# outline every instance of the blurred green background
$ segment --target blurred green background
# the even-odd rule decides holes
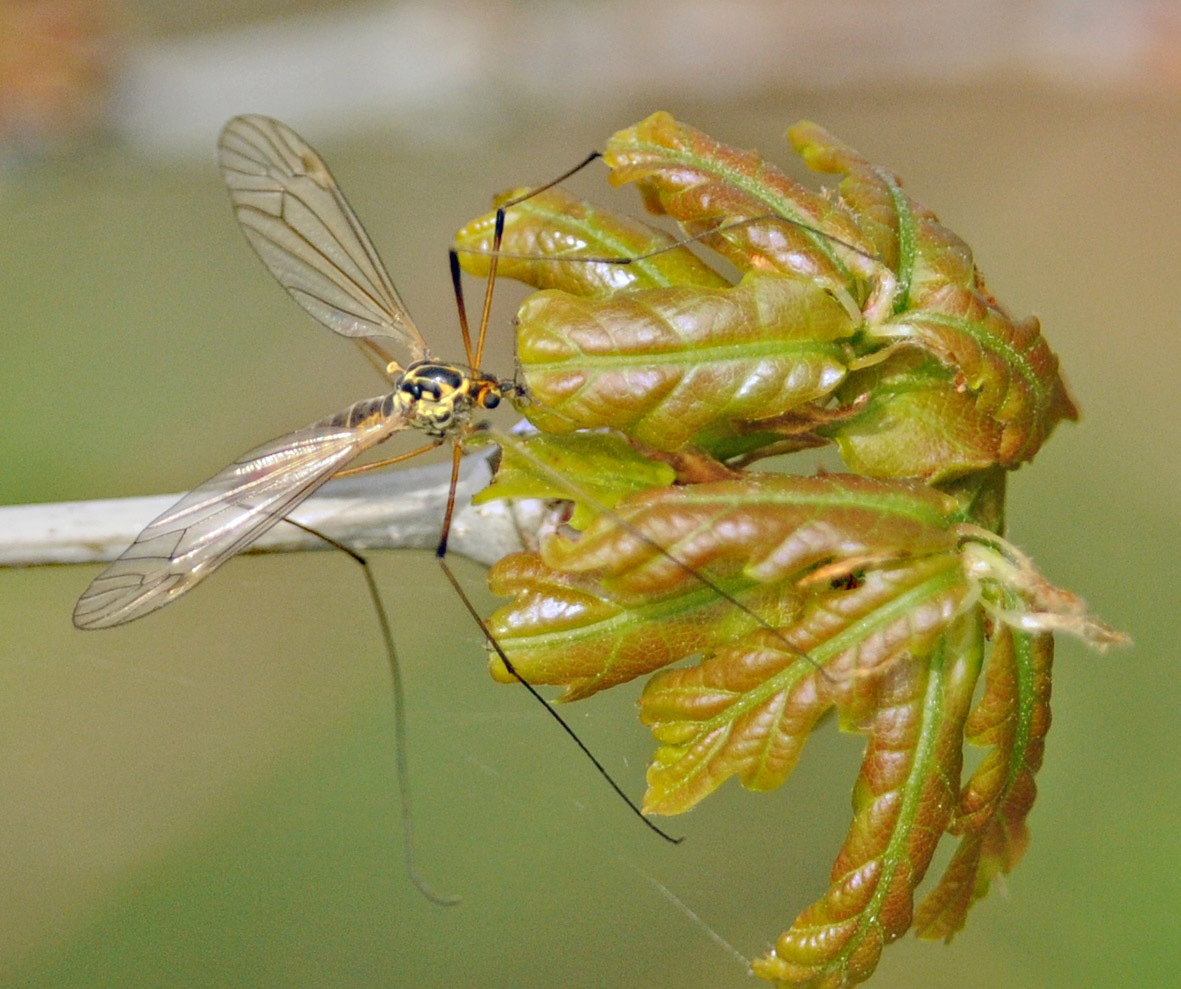
[[[142,623],[105,633],[76,633],[69,612],[97,567],[0,570],[0,984],[8,986],[751,986],[712,931],[746,956],[757,955],[821,892],[845,830],[862,740],[824,725],[789,784],[773,794],[747,794],[732,781],[691,815],[667,823],[686,843],[669,849],[628,816],[572,746],[524,694],[487,678],[482,641],[428,554],[389,551],[374,558],[404,661],[421,871],[464,900],[448,910],[425,903],[402,871],[386,669],[363,586],[350,561],[327,554],[238,560],[192,598]],[[832,80],[731,89],[706,50],[695,54],[703,85],[582,65],[599,89],[498,101],[485,117],[472,99],[422,132],[371,112],[363,127],[326,129],[285,114],[328,158],[428,338],[442,356],[461,354],[444,255],[454,229],[484,210],[493,191],[551,178],[618,129],[661,107],[730,143],[757,147],[801,176],[781,133],[805,115],[903,176],[909,190],[972,244],[990,287],[1015,313],[1037,312],[1084,413],[1011,481],[1010,535],[1054,579],[1135,638],[1135,650],[1096,655],[1069,640],[1059,646],[1052,727],[1027,859],[977,908],[951,948],[907,939],[887,950],[873,986],[1046,987],[1173,984],[1181,971],[1177,676],[1172,668],[1178,589],[1177,268],[1181,258],[1181,99],[1168,86],[1078,86],[1001,66],[970,76],[847,74],[837,47]],[[277,289],[236,230],[213,160],[214,127],[201,154],[149,150],[114,127],[112,137],[12,163],[0,177],[0,403],[0,503],[73,500],[185,490],[249,447],[381,389],[352,348],[315,326]],[[650,740],[633,715],[637,686],[565,710],[575,727],[631,793],[640,794]],[[129,5],[142,42],[195,33],[204,25]],[[503,292],[486,368],[510,374],[512,291]],[[573,32],[492,53],[493,65],[562,57]],[[639,204],[590,173],[576,187],[638,212]],[[460,561],[458,570],[485,612],[492,604],[478,568]],[[244,95],[221,112],[274,111]]]

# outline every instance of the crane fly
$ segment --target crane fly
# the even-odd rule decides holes
[[[222,129],[217,157],[240,227],[264,264],[298,304],[326,328],[354,340],[369,357],[380,361],[394,388],[389,393],[359,401],[336,414],[251,450],[189,493],[146,527],[125,551],[92,581],[74,606],[73,623],[80,629],[112,628],[149,614],[179,597],[282,520],[299,526],[288,514],[331,478],[404,461],[452,440],[452,481],[436,553],[441,562],[445,555],[463,439],[473,430],[471,418],[476,409],[494,409],[506,398],[515,403],[526,398],[524,386],[480,371],[506,209],[558,184],[602,155],[597,151],[550,182],[499,205],[479,332],[473,347],[459,285],[457,252],[450,253],[466,364],[443,362],[434,358],[392,282],[374,246],[319,154],[290,128],[277,120],[254,114],[235,117]],[[353,468],[346,467],[357,456],[408,428],[424,433],[429,442],[409,452]],[[616,522],[772,631],[760,618],[640,531],[618,518]],[[536,468],[605,514],[613,514],[606,506],[538,461]],[[578,262],[628,264],[699,239],[699,235],[632,258],[575,257]],[[411,356],[403,366],[383,347],[393,341]]]
[[[474,348],[459,288],[457,260],[452,252],[452,269],[466,358],[463,364],[436,360],[410,317],[375,248],[320,155],[285,124],[258,114],[232,118],[219,137],[218,161],[238,222],[258,256],[298,305],[328,329],[354,340],[392,381],[392,391],[356,403],[331,416],[251,450],[201,484],[143,529],[130,546],[91,582],[74,607],[73,624],[83,630],[116,627],[157,611],[192,588],[283,520],[312,533],[360,562],[381,628],[393,679],[398,789],[402,798],[405,859],[409,876],[428,898],[444,904],[458,901],[436,893],[416,874],[404,740],[403,695],[396,650],[378,589],[365,559],[353,550],[291,519],[289,514],[332,477],[399,463],[451,440],[453,449],[450,489],[436,555],[445,574],[508,669],[515,669],[464,593],[444,560],[453,510],[463,439],[473,431],[472,414],[525,398],[522,386],[479,371],[495,279],[496,258],[494,253]],[[528,682],[518,678],[590,760],[619,797],[653,832],[677,842],[646,818],[564,720]],[[407,429],[418,430],[428,441],[414,450],[357,467],[347,467],[359,455]],[[387,353],[386,344],[398,345],[410,358],[404,365]]]
[[[240,226],[265,265],[296,302],[318,322],[383,360],[393,386],[390,393],[359,401],[332,416],[253,449],[203,483],[150,523],[121,555],[91,582],[76,604],[72,620],[80,630],[118,626],[155,611],[188,591],[275,525],[360,454],[406,429],[418,430],[429,439],[421,448],[361,468],[366,469],[405,460],[452,439],[454,451],[451,494],[443,524],[442,548],[451,517],[462,440],[475,410],[495,408],[503,398],[519,398],[520,387],[479,371],[486,319],[474,349],[463,319],[466,365],[437,361],[413,323],[376,250],[320,156],[288,126],[257,114],[233,118],[220,135],[217,158]],[[399,345],[411,358],[404,366],[386,354],[385,343]]]
[[[262,115],[242,115],[228,122],[218,142],[218,161],[239,224],[259,258],[299,306],[325,327],[356,342],[391,380],[392,389],[250,451],[201,484],[145,527],[130,546],[91,582],[74,607],[73,623],[82,630],[116,627],[152,613],[181,596],[281,521],[305,528],[289,514],[331,478],[404,461],[451,440],[451,482],[436,555],[444,573],[506,667],[545,708],[646,826],[667,840],[676,841],[642,815],[566,722],[516,670],[460,587],[445,560],[463,440],[473,431],[472,415],[496,408],[505,398],[515,404],[526,398],[523,386],[480,371],[506,209],[559,183],[599,156],[597,152],[547,184],[499,206],[480,323],[474,346],[463,304],[456,252],[450,254],[466,363],[436,360],[408,313],[373,244],[319,154],[288,126]],[[433,900],[452,902],[432,892],[414,871],[403,739],[402,690],[394,643],[376,584],[363,556],[324,535],[307,529],[361,563],[383,635],[393,677],[399,786],[402,797],[407,867],[414,882]],[[347,466],[358,456],[408,428],[419,431],[428,441],[414,450],[357,467]],[[618,518],[617,523],[773,633],[765,620],[633,526]],[[613,515],[605,505],[539,462],[534,467],[602,512]],[[627,263],[642,259],[582,257],[575,261]],[[385,348],[396,344],[410,359],[401,364]],[[651,256],[689,241],[658,247]]]

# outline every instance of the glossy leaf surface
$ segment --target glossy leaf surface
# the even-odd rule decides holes
[[[587,298],[606,298],[623,291],[676,286],[719,288],[728,285],[728,281],[697,257],[688,247],[670,247],[677,241],[664,231],[580,199],[559,188],[550,188],[506,210],[498,275],[518,280],[539,289],[556,288]],[[455,242],[464,270],[479,277],[487,277],[494,241],[495,211],[469,223],[457,233]],[[497,206],[527,193],[522,187],[496,197]],[[586,260],[595,258],[632,260],[625,264]]]
[[[769,419],[818,400],[826,400],[846,375],[847,343],[855,328],[846,310],[831,296],[800,280],[751,272],[734,288],[698,289],[679,287],[630,292],[607,301],[588,300],[555,290],[530,296],[518,313],[518,350],[529,392],[538,405],[525,411],[536,425],[553,432],[609,426],[661,451],[682,449],[707,428]]]
[[[749,275],[734,289],[683,245],[652,255],[675,242],[666,234],[551,189],[507,211],[503,249],[511,255],[502,259],[502,273],[550,290],[527,299],[518,316],[518,348],[526,383],[537,400],[534,421],[547,431],[614,427],[661,451],[697,444],[724,455],[731,436],[801,432],[792,416],[806,407],[816,423],[830,415],[829,427],[811,429],[805,446],[835,439],[849,468],[874,476],[944,481],[996,464],[1011,468],[1032,458],[1059,420],[1078,417],[1036,318],[1015,319],[988,293],[965,242],[902,190],[899,179],[808,121],[791,128],[792,143],[813,169],[844,174],[836,198],[808,190],[754,152],[728,147],[661,112],[611,137],[603,151],[614,184],[635,183],[650,209],[667,215]],[[458,247],[486,251],[491,249],[492,213],[461,230]],[[769,301],[774,281],[797,312],[784,330],[785,305]],[[468,271],[487,273],[486,255],[462,254]],[[584,259],[638,256],[633,264],[613,265]],[[763,280],[753,291],[752,272]]]
[[[606,509],[611,509],[627,495],[672,484],[676,473],[670,466],[641,457],[618,433],[579,433],[562,439],[540,433],[519,438],[502,448],[501,460],[492,484],[473,498],[475,504],[513,497],[555,499],[573,502],[574,508],[569,524],[576,529],[583,529]]]
[[[936,481],[995,463],[1012,468],[1032,458],[1059,420],[1079,417],[1036,318],[1013,319],[989,293],[974,264],[969,245],[939,222],[934,213],[905,194],[896,175],[868,160],[815,124],[803,122],[789,130],[789,138],[811,168],[844,174],[839,191],[896,281],[892,301],[879,312],[867,312],[867,336],[882,342],[901,342],[934,358],[943,368],[942,382],[925,372],[917,383],[909,380],[908,371],[915,364],[904,356],[885,368],[873,368],[848,385],[872,396],[865,414],[835,431],[848,466],[876,476],[914,476]],[[904,450],[915,450],[914,461],[899,472]],[[896,407],[895,398],[902,391],[909,393],[905,410]],[[972,404],[953,399],[965,395]]]
[[[923,938],[950,940],[964,926],[970,905],[987,894],[994,876],[1009,873],[1018,864],[1030,841],[1026,818],[1036,798],[1035,776],[1042,764],[1046,735],[1050,726],[1050,699],[1053,640],[1050,635],[1026,635],[1002,625],[990,641],[985,693],[966,724],[965,737],[970,743],[990,749],[961,791],[948,832],[962,838],[939,884],[923,899],[915,919],[916,932]]]
[[[906,932],[912,920],[914,891],[923,876],[953,810],[962,758],[962,734],[980,662],[978,624],[966,616],[954,624],[927,660],[901,661],[880,678],[874,713],[868,725],[868,744],[853,794],[854,820],[832,870],[828,893],[798,916],[792,927],[778,938],[774,950],[754,963],[755,973],[782,986],[849,986],[864,981],[873,972],[883,947]]]
[[[619,502],[611,516],[602,515],[577,540],[556,535],[543,542],[540,555],[516,554],[496,565],[489,576],[492,591],[515,599],[491,617],[490,628],[518,670],[529,682],[562,685],[568,701],[653,671],[688,656],[733,643],[755,631],[770,635],[797,619],[807,599],[845,576],[844,568],[888,560],[895,569],[928,556],[954,557],[955,535],[949,524],[950,499],[927,488],[890,485],[845,475],[811,478],[753,475],[738,480],[652,490]],[[800,659],[809,674],[828,661],[855,666],[883,661],[854,638],[837,651]],[[498,679],[512,679],[496,657],[491,670]],[[776,640],[782,649],[804,651],[787,636]],[[870,621],[861,627],[869,637]]]
[[[879,269],[871,243],[865,238],[851,212],[838,201],[809,190],[754,152],[728,147],[661,111],[612,136],[604,150],[604,161],[612,168],[611,181],[615,186],[635,181],[649,210],[674,217],[690,235],[703,235],[703,240],[742,270],[758,269],[802,276],[831,288],[839,288],[862,300]]]
[[[652,672],[639,707],[659,746],[649,768],[645,812],[671,814],[688,810],[733,774],[750,790],[771,790],[787,780],[811,731],[828,708],[836,709],[843,729],[866,733],[869,743],[854,794],[854,820],[833,869],[829,892],[801,914],[754,970],[782,986],[854,985],[870,976],[883,948],[915,923],[923,937],[951,937],[996,874],[1013,869],[1029,840],[1025,825],[1049,720],[1050,630],[1070,631],[1102,646],[1122,639],[1086,615],[1078,599],[1050,585],[1018,551],[993,534],[962,520],[960,503],[928,486],[839,474],[805,478],[747,473],[734,480],[651,490],[624,499],[576,538],[555,534],[536,553],[511,556],[492,569],[492,590],[515,599],[491,618],[493,632],[529,682],[561,685],[568,701]],[[960,845],[944,876],[915,912],[915,896],[943,833],[960,836]],[[964,739],[991,749],[969,780],[960,787]],[[988,686],[970,717],[973,693],[983,667]],[[492,675],[507,682],[509,672],[493,658]],[[682,658],[691,665],[665,669]]]
[[[734,773],[750,789],[767,790],[781,785],[790,773],[809,732],[828,707],[836,706],[845,724],[855,724],[878,703],[875,673],[930,654],[970,590],[953,552],[945,552],[868,571],[852,587],[831,578],[821,592],[808,595],[800,615],[783,635],[792,648],[763,630],[724,649],[697,666],[664,672],[650,680],[641,701],[641,717],[661,745],[649,770],[645,809],[663,814],[685,811]]]
[[[603,150],[613,184],[635,183],[646,205],[731,262],[743,276],[733,287],[671,238],[565,195],[548,192],[508,210],[504,248],[529,258],[503,258],[500,272],[541,287],[519,310],[518,348],[536,427],[537,462],[507,460],[503,495],[561,497],[576,505],[571,525],[551,531],[535,553],[513,555],[492,568],[490,586],[510,601],[492,616],[489,627],[525,680],[561,687],[568,701],[647,675],[639,712],[658,744],[648,774],[644,811],[672,815],[691,808],[733,775],[749,790],[771,790],[786,782],[819,718],[834,709],[844,730],[866,734],[868,747],[853,794],[854,816],[823,896],[800,914],[753,970],[780,986],[852,986],[870,977],[883,947],[913,925],[922,937],[951,939],[995,877],[1014,868],[1028,843],[1027,823],[1048,725],[1052,632],[1071,632],[1100,648],[1127,640],[1089,615],[1078,598],[1052,585],[1004,538],[1005,472],[1032,458],[1060,420],[1078,416],[1037,320],[1013,318],[986,288],[968,244],[902,190],[899,179],[808,121],[791,128],[790,139],[811,169],[843,175],[837,195],[810,192],[754,152],[731,148],[659,112],[612,137]],[[756,458],[835,441],[852,473],[801,478],[745,470]],[[946,872],[915,908],[917,891],[943,833],[960,839]],[[579,463],[577,448],[605,426],[625,436]],[[491,216],[461,231],[460,247],[490,248]],[[965,740],[989,749],[967,781],[960,781]],[[673,249],[616,268],[600,260],[617,252],[649,254],[664,243]],[[513,682],[502,661],[492,658],[493,677]],[[468,270],[488,271],[483,257],[467,255]],[[983,671],[987,683],[973,711],[973,693]],[[573,459],[544,449],[570,443]],[[605,459],[618,455],[618,481]]]

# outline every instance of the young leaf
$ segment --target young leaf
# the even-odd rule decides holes
[[[857,725],[877,704],[878,677],[895,665],[927,659],[963,606],[970,589],[953,551],[866,570],[848,590],[840,581],[825,581],[823,592],[809,595],[799,617],[776,638],[762,629],[718,651],[695,667],[660,672],[649,681],[640,703],[641,717],[661,744],[649,769],[644,811],[669,814],[686,811],[734,773],[748,789],[767,790],[780,786],[791,772],[809,732],[829,706],[837,707],[843,724]]]
[[[1035,317],[1016,322],[979,293],[948,284],[927,294],[923,307],[907,310],[868,330],[874,338],[901,342],[917,348],[939,361],[944,369],[943,391],[971,397],[970,418],[995,421],[996,427],[988,442],[975,441],[956,456],[972,464],[987,455],[988,462],[1011,468],[1031,459],[1060,420],[1079,417],[1059,374],[1057,358],[1045,342]],[[871,444],[865,440],[875,429],[855,419],[837,427],[838,436],[859,434],[858,452],[862,456],[852,466],[867,473],[876,473],[874,460],[893,445],[906,445],[892,429],[878,432]],[[920,462],[904,476],[922,476],[932,481],[951,474]],[[931,423],[933,435],[957,427],[961,421],[954,416]],[[851,383],[851,387],[872,387],[873,368],[864,379]]]
[[[753,963],[754,973],[781,986],[853,986],[871,976],[884,945],[900,937],[912,923],[914,890],[922,879],[954,806],[962,759],[962,732],[980,665],[980,623],[968,614],[955,622],[927,660],[901,660],[881,676],[876,707],[868,728],[869,741],[854,792],[854,820],[832,871],[829,893],[801,913],[790,929],[779,937],[773,951]]]
[[[964,924],[970,906],[986,895],[994,875],[1012,872],[1030,842],[1026,819],[1036,797],[1035,776],[1042,763],[1045,736],[1050,726],[1050,698],[1053,639],[1048,635],[1026,635],[1001,625],[991,639],[987,664],[985,693],[968,720],[965,731],[967,741],[991,749],[961,791],[949,832],[963,837],[938,886],[925,896],[915,917],[916,934],[922,938],[951,940]]]
[[[520,674],[531,683],[564,685],[566,701],[620,683],[691,655],[735,643],[753,631],[788,627],[809,595],[824,595],[831,581],[872,563],[886,570],[904,570],[908,562],[936,556],[951,560],[956,573],[949,579],[966,593],[968,585],[958,569],[955,532],[950,522],[955,501],[928,488],[842,475],[809,478],[750,474],[738,480],[655,489],[622,500],[574,540],[556,533],[542,542],[540,554],[517,554],[493,566],[489,580],[494,593],[515,598],[491,616],[488,625]],[[843,639],[837,633],[819,660],[850,662],[860,648],[881,651],[881,644],[865,647],[900,608],[913,607],[917,616],[928,613],[903,593]],[[507,681],[512,677],[495,656],[490,665],[495,678]],[[803,661],[815,673],[816,658]]]
[[[949,284],[975,289],[977,275],[970,248],[960,237],[941,224],[934,212],[911,198],[902,189],[901,180],[889,170],[875,164],[816,124],[804,120],[790,127],[787,137],[812,171],[845,175],[839,186],[840,199],[856,217],[859,228],[873,245],[871,251],[894,274],[896,281],[892,312],[920,305],[930,290]]]
[[[844,463],[862,474],[881,478],[898,477],[921,478],[929,483],[940,483],[994,466],[1004,438],[1004,424],[981,407],[972,392],[955,388],[952,374],[945,366],[914,349],[904,349],[877,365],[851,373],[836,394],[850,413],[817,431],[835,438]]]
[[[794,449],[836,439],[850,468],[878,477],[911,477],[939,483],[994,464],[1012,468],[1033,457],[1059,420],[1078,416],[1035,318],[1014,320],[986,290],[966,243],[902,190],[899,180],[814,124],[802,122],[788,132],[797,149],[813,169],[843,173],[839,199],[812,193],[754,153],[728,147],[661,112],[611,137],[603,153],[614,184],[635,181],[650,209],[669,214],[749,275],[734,289],[683,246],[617,266],[577,258],[646,255],[674,243],[667,235],[551,189],[508,209],[503,250],[529,258],[503,257],[502,273],[563,292],[542,292],[528,299],[519,314],[518,349],[527,386],[536,399],[532,420],[546,431],[615,427],[657,450],[678,450],[695,443],[718,452],[757,456],[756,434],[772,449],[780,432],[797,438]],[[490,214],[460,231],[459,248],[490,250],[493,218]],[[463,253],[460,258],[470,271],[487,272],[487,256]]]
[[[655,213],[665,213],[677,220],[690,235],[706,235],[703,240],[742,270],[759,269],[800,276],[848,293],[861,304],[882,268],[874,259],[874,248],[848,210],[837,201],[808,190],[755,153],[727,146],[659,111],[638,124],[615,134],[606,144],[603,159],[613,169],[609,180],[616,185],[636,181],[648,209]],[[775,216],[791,222],[740,222]]]
[[[839,191],[895,279],[894,299],[878,313],[867,311],[867,337],[882,342],[900,342],[932,356],[945,370],[942,383],[925,370],[917,381],[906,381],[914,361],[895,361],[892,368],[875,367],[849,382],[848,391],[860,390],[872,398],[862,414],[834,431],[849,467],[876,476],[911,476],[937,481],[994,463],[1011,468],[1032,458],[1059,420],[1079,417],[1058,370],[1058,361],[1043,337],[1036,317],[1016,321],[994,299],[983,284],[966,243],[940,223],[934,213],[905,194],[896,175],[868,160],[815,124],[804,121],[788,131],[794,146],[814,170],[845,173]],[[895,407],[899,391],[909,394],[906,408]],[[920,451],[912,464],[905,464],[908,449]],[[972,406],[951,396],[970,396]]]
[[[542,291],[528,298],[518,313],[518,351],[527,387],[536,404],[525,411],[534,424],[553,433],[605,426],[615,428],[658,450],[679,450],[710,428],[755,423],[828,398],[843,379],[850,355],[847,343],[856,328],[843,305],[804,280],[751,272],[734,288],[710,289],[680,287],[629,292],[608,300],[589,300],[558,291]]]
[[[778,787],[789,777],[808,735],[828,707],[836,708],[844,729],[867,732],[870,741],[854,793],[854,820],[832,873],[832,887],[777,940],[774,951],[754,963],[754,972],[782,986],[854,985],[870,977],[884,945],[902,935],[913,923],[915,894],[943,832],[963,836],[948,872],[918,910],[919,932],[926,937],[951,937],[995,874],[1013,869],[1028,841],[1025,826],[1048,720],[1050,629],[1069,630],[1102,645],[1119,641],[1118,635],[1087,616],[1077,598],[1050,585],[1024,556],[998,536],[962,519],[963,504],[926,486],[840,474],[805,478],[747,473],[738,479],[642,492],[624,499],[574,540],[554,536],[543,543],[540,555],[518,555],[494,567],[494,590],[517,597],[490,622],[520,673],[532,682],[564,685],[568,701],[655,670],[640,701],[641,715],[660,744],[649,770],[644,812],[673,814],[690,808],[733,774],[755,791]],[[961,791],[959,784],[965,737],[994,748]],[[972,696],[986,652],[986,614],[1006,624],[992,631],[986,694],[969,719]],[[696,653],[704,657],[690,668],[660,669]],[[493,676],[510,679],[502,664],[493,659]],[[974,507],[990,500],[969,490]]]
[[[502,448],[500,462],[491,485],[473,498],[473,503],[480,504],[496,499],[529,498],[566,500],[575,504],[569,525],[580,530],[627,495],[672,484],[676,474],[672,467],[643,457],[617,433],[576,433],[563,439],[541,434],[523,436]],[[577,487],[557,483],[554,476],[578,478]]]
[[[489,573],[489,588],[496,594],[515,598],[488,618],[489,628],[521,676],[532,684],[557,684],[566,688],[560,699],[570,702],[633,679],[734,638],[757,626],[753,614],[773,625],[786,624],[799,607],[799,601],[784,588],[764,588],[756,582],[731,574],[729,580],[710,573],[709,580],[729,596],[723,599],[714,589],[699,584],[662,596],[637,596],[629,603],[604,590],[595,575],[557,571],[549,567],[535,554],[517,553],[500,560]],[[490,673],[499,682],[517,682],[497,655],[490,655]]]
[[[675,286],[721,289],[730,283],[686,247],[670,247],[677,242],[668,233],[580,199],[559,188],[550,188],[507,209],[497,276],[513,278],[540,289],[557,288],[585,298],[607,298],[622,291]],[[458,232],[455,243],[463,269],[471,274],[486,278],[493,246],[496,211],[471,222]],[[496,206],[525,194],[528,190],[521,188],[496,197]],[[586,258],[635,259],[626,264],[593,262]]]

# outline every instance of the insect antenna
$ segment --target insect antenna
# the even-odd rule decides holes
[[[546,254],[522,253],[502,251],[495,246],[488,248],[473,247],[451,248],[452,255],[461,253],[490,257],[490,263],[500,259],[527,260],[545,262],[575,262],[624,266],[650,259],[679,248],[702,242],[707,238],[732,230],[767,222],[783,223],[822,237],[834,244],[873,262],[880,262],[880,257],[874,253],[832,234],[819,230],[799,220],[771,212],[724,222],[715,227],[677,239],[646,252],[625,256],[603,256],[580,254],[574,252]],[[551,182],[502,204],[497,210],[494,244],[499,244],[503,234],[504,221],[503,214],[507,208],[521,203],[556,184]]]
[[[451,906],[462,901],[459,896],[437,892],[418,872],[415,857],[415,841],[409,772],[405,709],[405,692],[396,647],[387,613],[367,559],[355,550],[333,538],[287,516],[284,521],[321,540],[330,546],[344,553],[360,565],[373,606],[377,616],[387,656],[391,677],[394,718],[396,774],[400,802],[405,868],[412,882],[426,898],[437,905]]]
[[[492,249],[488,253],[490,266],[487,278],[477,343],[473,354],[463,298],[457,250],[453,246],[449,251],[449,262],[462,334],[472,367],[480,367],[487,328],[489,321],[499,258],[505,256],[500,251],[506,220],[507,210],[563,182],[603,155],[600,151],[592,151],[586,158],[551,180],[499,205],[496,214]]]
[[[724,222],[715,227],[671,241],[649,251],[625,256],[604,256],[575,253],[576,249],[563,253],[541,254],[501,251],[499,247],[504,225],[504,210],[510,205],[520,204],[539,192],[552,187],[555,183],[548,183],[498,207],[493,248],[467,247],[450,249],[453,284],[457,279],[460,268],[457,253],[489,257],[489,270],[494,276],[500,259],[540,262],[602,264],[624,267],[651,259],[671,251],[703,243],[709,238],[733,230],[768,222],[782,223],[818,236],[878,266],[878,283],[863,309],[856,303],[845,288],[837,284],[828,284],[824,287],[846,310],[855,322],[863,322],[867,313],[879,310],[893,298],[896,284],[890,272],[882,266],[880,257],[873,252],[795,219],[771,213]]]
[[[626,256],[594,256],[576,253],[533,254],[501,251],[507,211],[566,180],[595,160],[604,157],[596,150],[554,179],[499,204],[496,210],[492,247],[485,249],[452,246],[449,252],[450,270],[461,321],[465,322],[459,253],[487,256],[490,260],[478,351],[482,348],[498,264],[501,258],[545,262],[563,262],[598,263],[624,266],[640,262],[732,230],[768,222],[783,223],[820,237],[869,261],[879,263],[881,258],[864,248],[796,219],[775,213],[767,213],[730,221],[662,245],[650,251]],[[779,630],[715,582],[673,554],[579,486],[524,450],[518,443],[513,448],[538,471],[560,487],[564,486],[577,498],[591,506],[737,609],[815,668],[820,676],[830,683],[834,682],[832,676],[808,654],[795,648]],[[847,292],[837,285],[829,289],[853,318],[862,319],[861,310]],[[489,435],[500,445],[513,441],[501,433],[489,431]],[[886,279],[879,290],[882,294],[890,292],[892,283]],[[550,408],[551,414],[561,417],[561,413]]]
[[[493,244],[491,248],[462,248],[463,253],[488,256],[490,260],[490,273],[486,289],[482,326],[486,326],[491,304],[492,287],[499,258],[544,261],[577,261],[624,266],[649,259],[678,248],[702,242],[708,237],[746,226],[773,221],[789,225],[807,233],[818,236],[871,262],[880,262],[881,258],[876,254],[798,219],[771,212],[735,220],[720,219],[718,225],[643,253],[623,257],[591,256],[571,253],[542,255],[505,252],[500,250],[508,210],[564,182],[596,160],[604,160],[604,154],[595,149],[583,159],[554,178],[498,204],[495,215]],[[454,283],[458,271],[457,248],[451,248]]]
[[[519,674],[459,583],[446,561],[447,547],[454,507],[460,460],[462,450],[459,441],[453,444],[452,478],[436,558],[445,575],[490,645],[500,657],[509,671],[538,702],[576,744],[602,777],[645,826],[670,843],[678,844],[684,839],[672,836],[644,816],[641,809],[624,791],[598,759],[565,720],[539,692]],[[461,332],[473,368],[478,368],[486,336],[495,284],[497,254],[492,254],[476,344],[473,352],[457,251],[453,246],[449,251],[449,266]],[[599,156],[597,151],[580,164],[546,185],[531,191],[520,201],[560,182]],[[504,215],[502,208],[497,217],[494,244],[498,249],[503,235]]]
[[[436,548],[436,558],[441,561],[446,555],[449,536],[454,509],[462,449],[461,445],[457,440],[452,446],[452,466],[451,481],[441,531],[439,542]]]

